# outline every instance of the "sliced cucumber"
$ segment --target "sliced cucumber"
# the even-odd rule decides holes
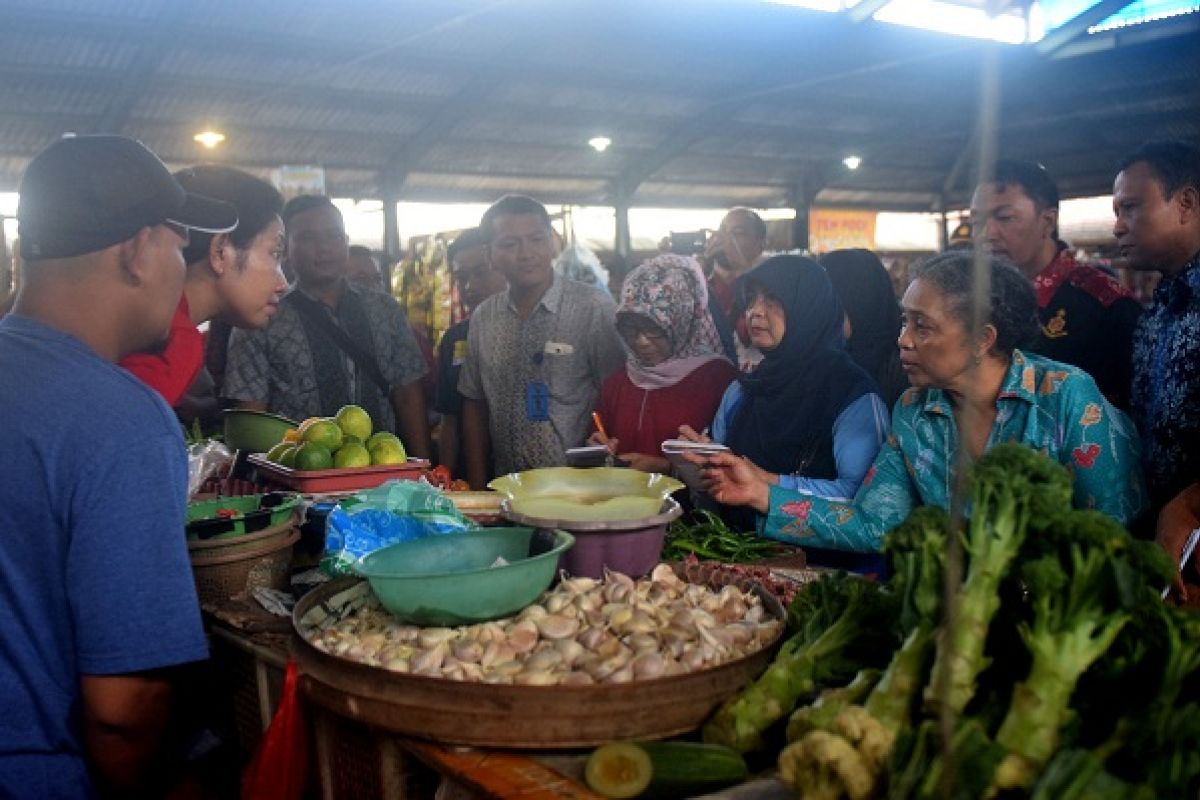
[[[608,798],[636,798],[649,786],[653,772],[650,757],[642,747],[633,742],[613,742],[601,746],[590,755],[585,767],[585,778],[589,787]]]
[[[585,769],[586,782],[593,790],[610,798],[654,797],[677,798],[714,791],[747,780],[748,769],[742,756],[729,748],[719,745],[684,742],[616,742],[603,745],[590,756]]]

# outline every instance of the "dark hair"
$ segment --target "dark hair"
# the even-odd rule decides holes
[[[1008,356],[1015,349],[1033,341],[1039,330],[1036,300],[1031,282],[1007,260],[996,256],[990,256],[987,261],[990,268],[989,312],[987,321],[997,330],[995,349]],[[912,269],[912,279],[929,281],[947,298],[953,315],[966,324],[970,322],[974,276],[974,254],[964,251],[951,251],[935,256]]]
[[[1032,201],[1039,211],[1051,208],[1058,210],[1060,205],[1060,197],[1057,185],[1044,166],[1037,162],[1006,159],[995,162],[992,183],[999,187],[1019,186]],[[1057,222],[1051,236],[1057,240],[1059,236]]]
[[[756,237],[765,241],[767,237],[767,228],[766,224],[758,213],[748,207],[741,206],[732,208],[727,212],[726,216],[736,213],[746,216],[749,220],[754,233]]]
[[[318,208],[330,208],[336,211],[340,219],[341,213],[329,197],[322,195],[307,195],[299,195],[288,200],[282,211],[282,219],[286,230],[290,225],[290,221],[297,215]]]
[[[1137,163],[1145,163],[1159,183],[1164,197],[1169,199],[1181,188],[1189,187],[1200,190],[1200,148],[1179,140],[1161,140],[1147,142],[1119,163],[1117,171],[1123,171]]]
[[[283,197],[271,184],[246,172],[227,166],[206,164],[188,168],[175,173],[174,177],[187,191],[226,202],[237,210],[238,224],[227,236],[236,249],[245,250],[254,240],[280,213],[283,206]],[[189,242],[183,252],[185,263],[190,264],[206,260],[214,235],[193,229],[189,236]]]
[[[507,194],[496,201],[484,212],[479,225],[487,242],[491,241],[495,234],[493,223],[496,218],[503,215],[537,215],[547,228],[552,228],[550,217],[545,207],[535,199],[526,195],[514,194]]]
[[[460,233],[447,248],[447,263],[453,268],[454,260],[462,251],[484,246],[488,243],[488,237],[481,228],[471,228]]]
[[[374,259],[375,257],[374,252],[369,248],[362,245],[354,244],[349,246],[348,252],[351,257],[356,256],[365,256]]]

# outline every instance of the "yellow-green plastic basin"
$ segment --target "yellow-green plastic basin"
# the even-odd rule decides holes
[[[285,417],[269,413],[242,409],[228,409],[223,412],[224,434],[224,442],[230,449],[251,452],[266,452],[279,443],[286,432],[299,427],[297,423]]]
[[[575,540],[569,533],[554,531],[551,549],[529,557],[533,528],[509,527],[431,536],[392,545],[364,556],[356,565],[356,572],[367,580],[383,606],[396,617],[413,624],[438,626],[468,624],[509,616],[531,604],[551,583],[555,575],[560,555],[573,546]]]
[[[490,482],[489,487],[507,497],[512,511],[531,517],[583,522],[617,522],[641,520],[658,514],[665,499],[685,485],[669,476],[624,468],[579,468],[557,467],[537,469],[505,475]]]

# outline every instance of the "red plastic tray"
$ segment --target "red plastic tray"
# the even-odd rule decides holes
[[[429,468],[431,463],[427,459],[410,458],[404,465],[382,465],[365,467],[318,470],[297,470],[285,467],[267,460],[263,454],[250,454],[247,461],[255,465],[262,480],[281,485],[301,493],[325,493],[373,488],[389,480],[418,480]]]

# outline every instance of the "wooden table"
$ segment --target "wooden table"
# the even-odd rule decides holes
[[[453,797],[531,800],[602,800],[581,783],[583,755],[536,754],[446,746],[374,730],[310,705],[305,708],[309,716],[315,777],[323,800],[377,797],[386,800],[415,800],[432,796],[442,776],[462,788]],[[272,625],[270,618],[245,621],[246,609],[240,607],[231,614],[228,609],[205,609],[215,660],[238,681],[233,695],[224,701],[235,704],[236,738],[248,758],[262,733],[270,723],[279,700],[287,660],[290,622]],[[246,631],[230,623],[246,624],[259,630]],[[236,669],[227,665],[240,660]]]

